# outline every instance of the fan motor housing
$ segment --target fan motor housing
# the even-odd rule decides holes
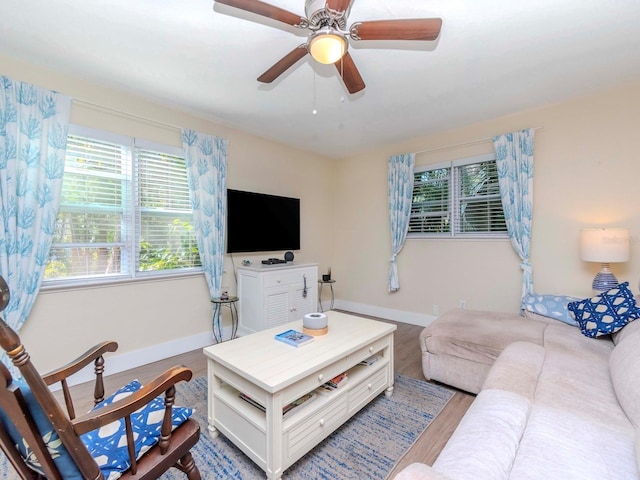
[[[350,6],[346,11],[336,15],[331,13],[326,4],[326,0],[306,0],[305,5],[305,11],[306,17],[311,25],[319,27],[327,26],[339,29],[343,31],[346,29],[346,18],[349,14]]]

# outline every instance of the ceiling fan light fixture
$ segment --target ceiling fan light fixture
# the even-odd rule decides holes
[[[348,44],[347,40],[344,35],[332,28],[326,27],[317,31],[309,38],[308,47],[308,51],[315,60],[323,64],[334,64],[343,57],[347,50]]]

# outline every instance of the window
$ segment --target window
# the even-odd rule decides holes
[[[492,236],[507,237],[507,232],[499,189],[495,155],[488,155],[458,161],[451,163],[419,168],[415,169],[411,212],[408,232],[408,236]]]
[[[169,146],[153,144],[135,139],[73,127],[68,137],[68,141],[60,207],[55,227],[53,242],[45,272],[45,281],[102,280],[114,280],[153,275],[179,273],[198,270],[201,266],[194,233],[185,162],[181,149]]]

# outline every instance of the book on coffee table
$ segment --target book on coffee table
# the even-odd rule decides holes
[[[307,404],[316,397],[316,392],[311,392],[283,406],[283,418],[285,419],[289,417],[299,409],[303,406]],[[263,412],[266,412],[266,407],[244,393],[240,392],[238,395],[241,399],[257,408]]]
[[[304,333],[294,330],[288,330],[286,331],[275,335],[275,339],[284,343],[298,347],[313,341],[313,337]]]
[[[294,413],[301,408],[306,405],[311,401],[315,399],[317,393],[313,392],[309,392],[311,393],[306,394],[290,403],[285,405],[283,408],[283,419],[287,419],[289,417]]]

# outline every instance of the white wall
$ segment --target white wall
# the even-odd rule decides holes
[[[441,313],[457,306],[460,299],[466,300],[467,308],[518,311],[521,285],[520,261],[507,240],[460,240],[408,239],[398,259],[401,290],[395,293],[386,292],[391,248],[387,202],[387,157],[392,154],[426,151],[416,156],[416,164],[420,165],[491,152],[493,148],[489,138],[497,134],[532,127],[541,127],[535,138],[534,207],[532,260],[535,289],[540,293],[569,293],[586,296],[591,293],[591,281],[600,266],[580,261],[577,241],[581,227],[612,226],[630,228],[632,237],[631,261],[625,264],[613,264],[612,269],[620,281],[628,280],[636,293],[640,274],[640,212],[637,187],[640,176],[636,131],[640,123],[640,81],[570,101],[480,123],[456,130],[391,145],[339,163],[337,199],[341,206],[337,216],[334,273],[340,304],[361,307],[371,314],[377,310],[395,313],[397,317],[416,315],[429,322],[436,306]]]
[[[252,136],[217,122],[38,67],[1,55],[2,74],[63,92],[75,98],[109,107],[105,110],[79,103],[73,104],[72,122],[180,146],[178,129],[157,122],[187,127],[229,139],[228,187],[301,197],[302,215],[302,247],[295,260],[319,263],[321,274],[330,265],[335,279],[336,305],[415,323],[430,321],[436,305],[441,313],[458,305],[460,299],[466,300],[467,308],[512,311],[518,310],[521,281],[519,260],[507,240],[408,240],[399,257],[401,291],[391,294],[386,291],[391,248],[387,203],[387,157],[392,154],[430,150],[417,156],[418,165],[491,152],[491,141],[475,141],[526,127],[540,127],[535,142],[534,214],[532,260],[536,290],[542,293],[554,292],[587,295],[598,266],[580,261],[577,247],[580,228],[598,226],[618,226],[632,229],[632,261],[612,266],[620,281],[629,280],[635,292],[640,274],[640,215],[636,185],[640,172],[635,143],[636,128],[640,123],[640,82],[633,83],[578,99],[376,149],[366,154],[340,161],[326,159]],[[100,340],[113,339],[120,342],[120,351],[127,359],[152,358],[159,348],[172,355],[177,348],[198,348],[210,330],[211,307],[203,276],[190,278],[41,293],[20,335],[40,370],[56,366]],[[227,257],[223,287],[235,292],[231,261]],[[113,109],[151,119],[150,123],[114,113]],[[265,255],[237,256],[236,265],[245,257],[257,262]],[[471,143],[446,149],[442,146]]]
[[[301,198],[301,250],[295,253],[297,262],[316,262],[325,270],[333,258],[332,251],[335,175],[335,161],[297,150],[247,134],[222,124],[99,85],[87,83],[81,78],[64,75],[33,66],[13,58],[0,56],[1,74],[58,91],[77,99],[72,105],[71,121],[78,124],[164,143],[181,146],[179,129],[171,126],[191,128],[228,139],[228,187]],[[166,356],[199,347],[210,340],[212,307],[203,275],[172,280],[145,281],[104,287],[41,292],[20,334],[37,367],[42,371],[61,365],[99,341],[116,340],[120,345],[118,352],[128,361],[154,360],[158,350]],[[231,258],[226,255],[223,287],[233,294],[236,290]],[[270,256],[282,257],[284,251],[273,254],[243,255],[234,257],[237,266],[245,257],[255,262]],[[96,104],[107,108],[99,108],[89,104]],[[146,121],[132,116],[150,119]]]

